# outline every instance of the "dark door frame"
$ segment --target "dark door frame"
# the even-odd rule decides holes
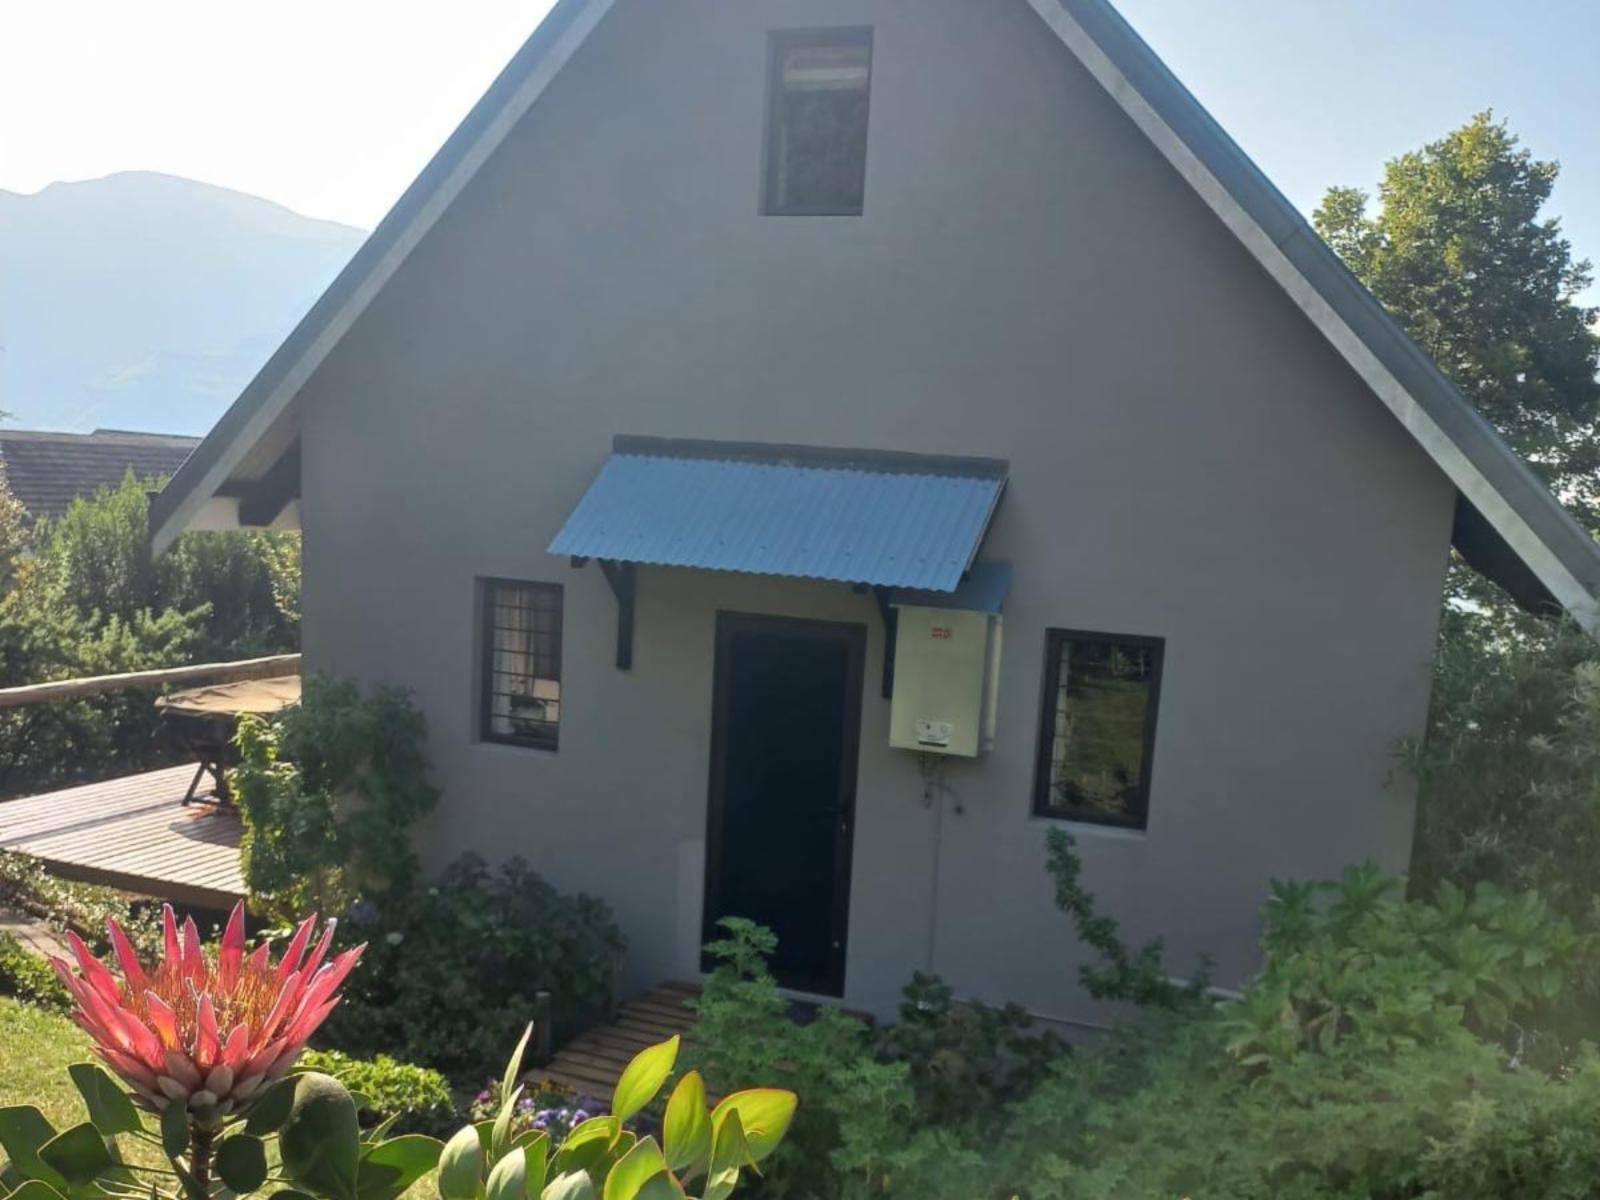
[[[865,625],[718,610],[716,621],[710,775],[707,820],[705,885],[703,898],[702,935],[705,942],[721,936],[715,916],[719,909],[726,789],[727,744],[731,695],[732,641],[737,633],[751,631],[843,643],[847,652],[845,694],[842,699],[842,736],[834,844],[834,885],[830,916],[831,953],[826,978],[779,981],[784,987],[827,996],[843,996],[848,937],[849,910],[867,631]]]

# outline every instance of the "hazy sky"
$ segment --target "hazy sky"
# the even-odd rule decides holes
[[[365,0],[14,0],[0,22],[0,188],[33,192],[52,180],[88,178],[123,169],[158,170],[214,182],[271,198],[304,213],[371,228],[549,7],[549,0],[452,0],[428,4]],[[1541,157],[1559,158],[1565,169],[1554,203],[1580,255],[1600,257],[1600,0],[1121,0],[1121,9],[1294,202],[1309,210],[1329,183],[1373,184],[1384,160],[1459,125],[1478,109],[1494,107]]]

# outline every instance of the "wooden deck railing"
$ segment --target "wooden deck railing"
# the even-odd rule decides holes
[[[79,698],[125,689],[158,689],[170,684],[235,682],[242,680],[280,677],[300,673],[300,654],[288,654],[233,662],[202,664],[58,681],[0,689],[0,709]]]

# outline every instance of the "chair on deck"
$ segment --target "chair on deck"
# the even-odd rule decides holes
[[[208,772],[214,779],[213,801],[221,806],[231,803],[226,774],[238,718],[245,714],[272,716],[301,701],[301,678],[297,675],[202,686],[174,692],[156,700],[156,707],[171,718],[179,737],[198,760],[196,773],[181,804],[186,806],[194,801],[202,779]]]

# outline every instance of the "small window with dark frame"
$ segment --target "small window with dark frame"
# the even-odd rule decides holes
[[[561,702],[562,585],[557,584],[490,579],[483,582],[481,736],[486,741],[553,750],[557,748]]]
[[[871,28],[837,30],[785,31],[771,36],[764,211],[767,215],[862,215],[864,199],[872,49]]]
[[[1047,633],[1044,694],[1033,811],[1039,816],[1143,828],[1146,823],[1164,644],[1161,639],[1051,629]]]

